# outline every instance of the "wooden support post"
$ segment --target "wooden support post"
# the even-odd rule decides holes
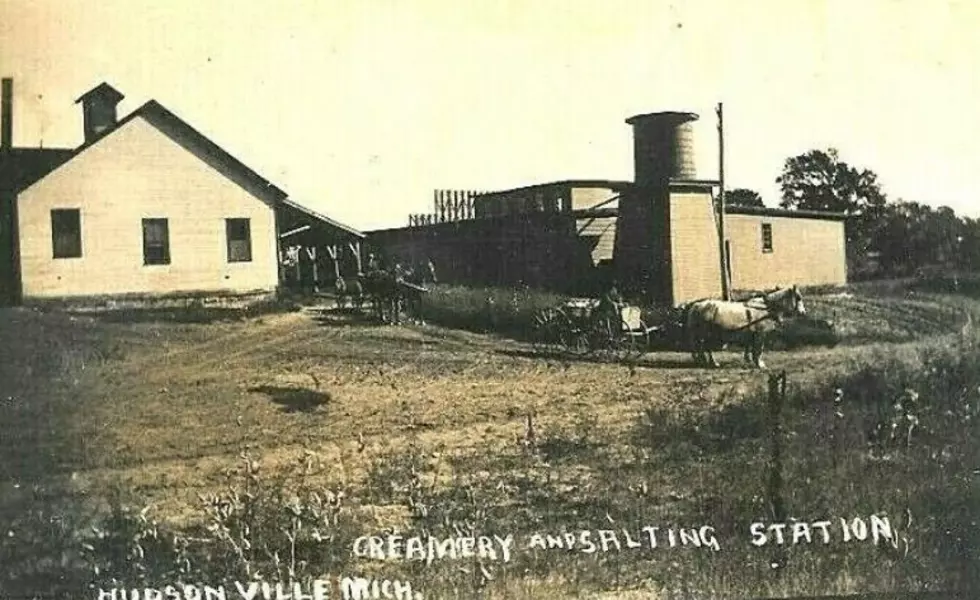
[[[363,273],[362,263],[361,246],[360,241],[349,242],[348,246],[353,254],[355,258],[358,276],[361,276]]]
[[[719,146],[719,182],[720,186],[719,201],[719,220],[718,225],[722,291],[723,300],[730,300],[730,291],[731,282],[729,276],[730,268],[728,262],[729,257],[727,252],[725,224],[726,204],[726,198],[724,168],[724,134],[723,105],[720,101],[717,106]]]
[[[340,271],[340,264],[338,258],[338,251],[336,245],[329,245],[324,247],[328,255],[332,261],[334,266],[335,282],[341,278]]]
[[[311,264],[312,286],[314,292],[319,292],[319,284],[318,265],[316,247],[314,246],[304,248]]]

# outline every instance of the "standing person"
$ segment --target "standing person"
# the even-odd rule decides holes
[[[623,299],[616,285],[614,280],[600,299],[597,309],[600,318],[607,329],[607,332],[611,335],[622,327],[621,313],[621,309],[623,305]]]
[[[369,272],[377,271],[380,270],[380,263],[377,256],[373,253],[369,253],[368,262],[367,267]]]
[[[428,274],[430,283],[438,283],[437,279],[434,265],[431,259],[426,259],[426,267]]]

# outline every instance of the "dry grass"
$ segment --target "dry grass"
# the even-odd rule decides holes
[[[546,359],[529,354],[524,344],[436,327],[417,329],[366,326],[332,313],[273,314],[238,322],[178,324],[167,322],[122,323],[17,310],[4,312],[2,374],[15,384],[2,416],[5,515],[26,515],[39,498],[72,504],[80,515],[107,504],[107,490],[120,489],[131,503],[148,506],[165,527],[186,527],[206,521],[198,495],[227,489],[229,471],[238,468],[243,445],[260,458],[263,473],[286,472],[307,460],[317,467],[304,479],[312,486],[346,491],[358,520],[353,531],[375,532],[387,527],[439,529],[478,516],[487,531],[605,527],[604,523],[697,522],[707,519],[731,528],[764,514],[754,498],[761,493],[764,448],[754,396],[764,376],[743,368],[735,354],[722,355],[731,368],[714,371],[691,368],[689,356],[669,352],[649,354],[634,366]],[[594,558],[554,552],[545,561],[526,556],[508,566],[492,566],[493,581],[486,582],[438,564],[425,571],[387,569],[410,578],[431,597],[546,598],[613,590],[645,597],[770,593],[893,588],[943,579],[949,575],[924,558],[914,566],[861,548],[851,553],[800,552],[786,573],[771,573],[769,558],[735,541],[716,557],[687,553]],[[834,313],[854,324],[853,342],[869,333],[868,314],[888,343],[771,353],[766,360],[804,388],[878,358],[877,351],[918,357],[914,337],[944,335],[961,316],[965,304],[930,297],[910,300],[829,298],[811,303],[813,310]],[[897,510],[896,499],[877,490],[895,477],[885,466],[868,478],[850,470],[865,466],[852,463],[842,472],[793,472],[794,501],[800,512]],[[815,443],[800,412],[795,455],[804,460]],[[425,517],[414,514],[406,495],[410,489],[431,508]],[[848,493],[838,501],[814,490],[841,490],[847,481]],[[528,453],[526,415],[533,415],[535,438]],[[926,483],[942,487],[952,475],[938,471]]]

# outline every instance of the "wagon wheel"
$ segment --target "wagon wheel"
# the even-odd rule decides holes
[[[625,337],[629,338],[629,343],[625,350],[626,353],[622,360],[634,361],[640,357],[649,350],[649,341],[650,343],[649,329],[642,319],[638,323],[639,327],[637,330],[624,333]]]
[[[617,361],[623,361],[627,359],[636,352],[636,347],[635,340],[629,331],[625,331],[621,330],[609,331],[608,346],[607,348],[610,358]]]
[[[618,329],[619,323],[614,324],[610,319],[599,319],[594,325],[593,336],[597,350],[605,358],[617,358],[620,353],[620,348],[624,342],[623,337],[623,333]]]
[[[535,351],[539,353],[553,352],[558,349],[566,347],[569,341],[572,328],[570,319],[560,308],[550,307],[542,310],[535,314],[532,321],[532,345]]]

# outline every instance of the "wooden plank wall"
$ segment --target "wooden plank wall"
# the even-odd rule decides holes
[[[591,293],[598,289],[601,270],[595,266],[596,245],[589,236],[579,236],[580,223],[572,215],[562,214],[536,213],[368,232],[368,242],[400,260],[411,261],[432,260],[441,282],[493,286],[514,286],[525,285],[569,293]],[[605,224],[596,219],[590,227],[605,228]],[[601,248],[612,245],[608,240]]]

